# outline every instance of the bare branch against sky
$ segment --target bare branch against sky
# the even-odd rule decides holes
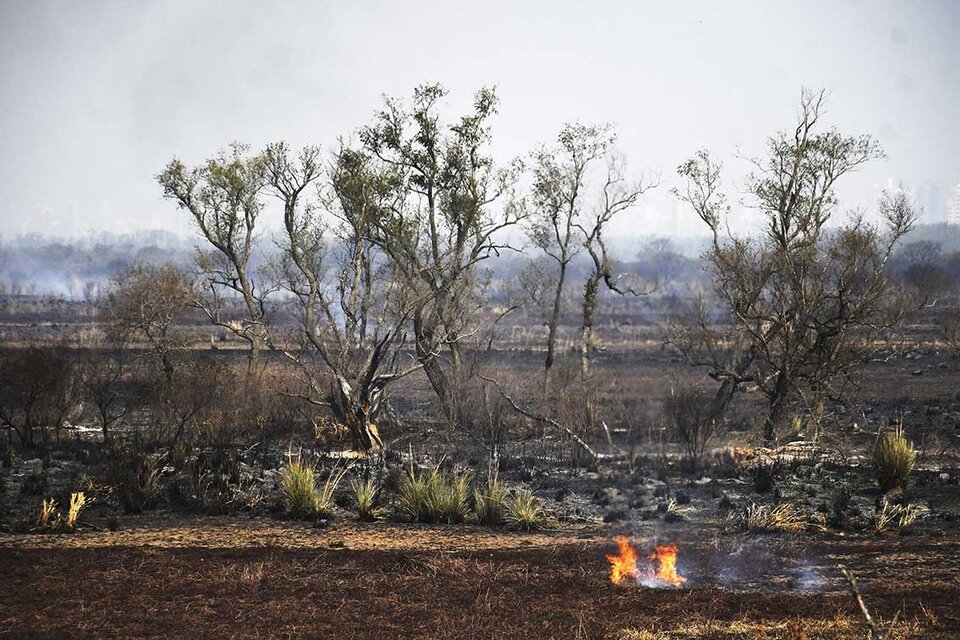
[[[947,189],[960,182],[960,4],[951,0],[812,2],[494,2],[490,3],[408,2],[96,1],[4,0],[0,4],[0,221],[4,235],[35,231],[70,235],[102,230],[123,231],[158,228],[186,232],[186,218],[164,201],[153,177],[173,155],[193,164],[236,139],[257,146],[281,139],[331,148],[338,135],[349,135],[379,107],[381,94],[407,95],[414,85],[433,80],[449,86],[451,106],[461,106],[481,84],[497,85],[502,106],[494,124],[496,153],[504,161],[551,140],[564,121],[615,122],[622,150],[633,166],[662,172],[670,188],[676,166],[701,146],[726,154],[728,162],[759,152],[766,135],[791,119],[802,86],[829,91],[828,120],[843,130],[876,135],[889,157],[852,178],[841,196],[844,207],[872,206],[881,187],[900,180],[912,189],[929,222],[942,218]],[[640,214],[620,226],[623,234],[690,233],[694,220],[663,188],[646,200]]]

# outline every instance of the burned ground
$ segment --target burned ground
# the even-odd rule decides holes
[[[858,610],[834,566],[842,562],[857,574],[870,607],[887,622],[897,615],[894,637],[951,638],[960,633],[960,620],[954,602],[960,574],[960,532],[954,530],[905,537],[831,536],[812,541],[803,537],[703,538],[682,524],[666,532],[680,540],[681,560],[690,583],[679,590],[610,585],[604,555],[614,550],[606,532],[594,529],[542,534],[511,534],[466,526],[441,529],[421,526],[337,524],[326,529],[252,518],[140,519],[124,531],[58,536],[3,537],[0,541],[0,571],[7,577],[0,588],[4,606],[0,633],[10,637],[225,637],[452,638],[457,637],[638,638],[863,638],[864,631]],[[732,579],[734,567],[742,568],[742,581]]]

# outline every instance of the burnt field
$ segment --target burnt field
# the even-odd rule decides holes
[[[855,572],[874,614],[888,624],[896,616],[892,638],[955,638],[960,631],[955,601],[960,575],[960,538],[955,529],[900,538],[819,536],[815,539],[774,536],[759,540],[735,536],[712,538],[687,526],[666,526],[658,534],[679,541],[681,571],[688,581],[679,589],[653,589],[631,584],[611,585],[604,555],[615,551],[604,530],[517,535],[464,526],[433,528],[417,526],[337,524],[324,530],[243,517],[136,520],[124,532],[0,539],[4,610],[0,633],[10,637],[241,637],[456,638],[460,637],[631,638],[864,638],[862,616],[835,566],[841,562]],[[650,527],[637,527],[635,536],[651,535]]]
[[[690,469],[682,446],[667,434],[660,412],[676,381],[677,358],[650,343],[602,351],[594,357],[600,401],[607,416],[609,434],[580,432],[603,454],[598,463],[586,461],[570,438],[540,426],[508,421],[500,440],[499,479],[510,488],[529,487],[551,517],[528,532],[478,525],[475,513],[460,524],[408,524],[396,476],[413,463],[420,469],[473,470],[472,486],[483,487],[490,426],[450,430],[434,418],[427,381],[413,375],[396,391],[395,408],[405,419],[381,425],[389,450],[383,474],[357,460],[336,490],[330,513],[301,524],[285,513],[282,474],[292,442],[315,455],[319,479],[345,465],[335,457],[346,434],[324,433],[320,442],[296,427],[256,447],[233,445],[237,477],[204,498],[194,480],[216,447],[203,442],[181,465],[158,467],[159,496],[134,514],[120,492],[125,478],[111,476],[96,431],[67,432],[44,466],[18,455],[5,470],[4,535],[0,536],[0,634],[10,637],[371,637],[716,638],[865,638],[868,626],[838,565],[853,571],[871,615],[892,638],[955,638],[960,632],[955,603],[960,582],[960,495],[958,449],[960,359],[918,337],[916,346],[864,370],[860,386],[829,408],[830,426],[816,442],[790,434],[773,446],[760,443],[751,416],[764,405],[748,394],[739,399],[731,428],[711,442],[703,465]],[[887,498],[875,483],[870,456],[880,429],[899,421],[921,453],[904,493]],[[678,586],[634,578],[612,585],[608,557],[617,553],[616,536],[627,536],[643,563],[657,544],[675,545]],[[501,380],[514,380],[533,397],[542,352],[518,349],[489,353],[484,370]],[[34,522],[41,497],[52,495],[64,506],[75,489],[84,489],[90,502],[73,533],[45,533]],[[349,478],[383,477],[379,522],[359,522],[357,496]],[[789,521],[755,524],[746,519],[751,509],[790,505]],[[222,349],[215,358],[242,364],[241,352]],[[891,511],[899,504],[911,508],[909,523]]]
[[[71,244],[27,236],[0,246],[0,633],[17,638],[109,637],[328,638],[888,639],[960,637],[960,245],[958,187],[947,220],[923,226],[924,205],[945,200],[874,176],[850,199],[846,176],[889,157],[870,132],[842,133],[827,122],[831,91],[802,88],[792,122],[749,144],[753,158],[675,140],[660,167],[629,164],[613,124],[569,121],[513,159],[500,158],[491,126],[501,104],[496,86],[481,86],[466,102],[432,81],[401,97],[385,96],[364,124],[325,142],[272,141],[257,149],[240,141],[202,152],[154,122],[165,163],[143,172],[161,207],[192,228],[194,237],[90,235]],[[199,83],[173,70],[177,86],[221,88],[232,83]],[[737,116],[703,131],[740,131]],[[245,76],[252,85],[271,75],[258,67]],[[209,146],[204,124],[189,139]],[[363,46],[394,38],[362,37]]]

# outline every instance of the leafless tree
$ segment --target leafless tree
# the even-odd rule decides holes
[[[101,315],[107,324],[107,338],[121,347],[131,341],[141,340],[147,343],[149,355],[155,359],[168,383],[173,379],[177,355],[185,346],[183,338],[176,333],[177,324],[185,319],[190,306],[196,299],[196,292],[181,270],[170,264],[158,266],[135,264],[117,275],[113,280],[101,307]]]
[[[916,216],[904,192],[883,196],[879,208],[885,227],[870,226],[859,214],[834,231],[826,227],[836,207],[836,181],[882,153],[870,136],[844,136],[834,130],[820,131],[824,93],[803,92],[797,127],[770,138],[766,157],[754,161],[755,171],[748,179],[748,194],[765,221],[759,235],[740,237],[731,234],[726,221],[730,210],[720,190],[721,168],[704,150],[678,168],[688,185],[676,195],[691,206],[711,231],[712,242],[705,256],[716,294],[728,310],[733,330],[726,333],[701,312],[696,322],[681,322],[674,327],[672,340],[693,364],[707,367],[711,376],[722,383],[713,402],[711,420],[720,418],[737,388],[747,384],[761,392],[769,403],[762,435],[771,441],[792,403],[799,401],[810,408],[825,397],[837,396],[869,349],[900,320],[907,309],[899,302],[884,268],[896,243],[910,230]]]
[[[105,344],[96,345],[85,353],[80,364],[80,378],[83,398],[100,426],[104,445],[110,447],[113,427],[127,416],[134,408],[134,402],[127,392],[124,378],[130,369],[130,362],[124,343],[114,343],[112,350]]]
[[[201,233],[212,249],[198,250],[197,263],[206,281],[206,295],[197,297],[195,303],[215,325],[228,329],[249,344],[251,364],[255,364],[268,339],[266,301],[277,285],[258,276],[252,261],[256,248],[257,223],[263,208],[261,196],[265,183],[264,159],[258,155],[250,155],[246,146],[234,143],[228,152],[222,152],[202,165],[191,169],[175,158],[157,177],[165,197],[171,199],[191,214]],[[237,298],[242,304],[243,314],[230,313]]]
[[[397,195],[370,223],[369,238],[389,257],[396,280],[422,302],[412,316],[414,348],[449,421],[459,421],[458,399],[471,368],[463,344],[479,332],[477,312],[484,305],[486,276],[480,263],[507,247],[501,234],[522,220],[523,213],[511,196],[520,169],[517,164],[499,169],[488,154],[490,140],[489,119],[496,113],[497,97],[493,89],[482,89],[476,93],[472,111],[452,124],[443,121],[439,112],[440,102],[448,92],[438,84],[418,86],[409,107],[389,97],[373,123],[361,130],[360,136],[365,150],[380,163],[383,176],[399,188]]]
[[[45,456],[51,443],[51,430],[59,440],[61,426],[79,406],[78,382],[76,362],[72,353],[63,345],[29,346],[23,349],[7,347],[0,350],[0,425],[16,433],[21,445],[31,448],[36,448]]]

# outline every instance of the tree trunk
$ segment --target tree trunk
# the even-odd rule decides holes
[[[545,374],[548,374],[554,363],[558,328],[561,314],[561,307],[563,288],[565,283],[567,266],[565,263],[560,263],[560,271],[554,297],[553,306],[548,326],[547,354],[545,362]]]
[[[580,349],[580,363],[581,381],[585,384],[589,381],[590,371],[590,361],[593,344],[593,325],[599,289],[600,273],[594,273],[587,281],[585,285],[582,312],[581,340]]]
[[[367,395],[363,390],[355,390],[345,379],[341,378],[334,382],[331,390],[330,405],[336,417],[347,426],[351,434],[352,446],[355,451],[367,454],[381,454],[385,448],[373,418],[379,406],[379,398],[365,400],[361,399]],[[360,391],[361,400],[353,397]]]
[[[770,397],[769,408],[768,414],[764,422],[763,433],[763,439],[765,443],[772,443],[776,435],[776,430],[782,423],[787,407],[787,388],[786,384],[787,374],[781,371]]]

